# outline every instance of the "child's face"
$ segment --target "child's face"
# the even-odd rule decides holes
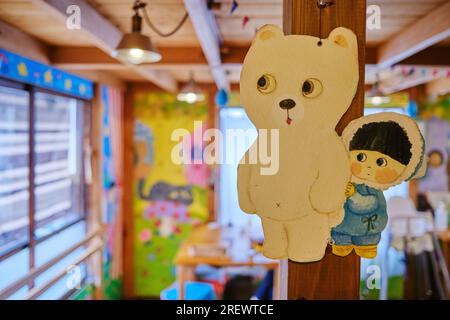
[[[388,184],[394,182],[402,173],[406,167],[406,166],[386,155],[376,151],[360,150],[352,150],[350,153],[351,171],[353,175],[363,180],[374,182],[381,184]]]

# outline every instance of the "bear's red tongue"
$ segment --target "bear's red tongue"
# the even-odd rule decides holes
[[[289,110],[287,110],[287,117],[286,122],[289,126],[292,122],[292,120],[289,116]]]

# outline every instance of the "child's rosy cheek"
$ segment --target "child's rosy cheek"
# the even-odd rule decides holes
[[[360,164],[356,162],[355,162],[351,164],[351,170],[352,174],[358,176],[361,172],[362,168],[361,164]]]
[[[376,181],[383,184],[392,182],[396,179],[397,179],[399,175],[395,170],[388,168],[383,168],[385,169],[380,169],[376,171],[376,173],[375,177]]]

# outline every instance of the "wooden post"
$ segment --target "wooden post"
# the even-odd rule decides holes
[[[351,105],[337,126],[336,131],[340,134],[345,127],[351,120],[362,116],[364,104],[365,39],[366,19],[366,0],[334,0],[332,5],[322,9],[321,18],[321,27],[319,23],[319,9],[316,0],[284,0],[283,7],[283,25],[285,34],[305,34],[319,37],[320,29],[323,38],[327,37],[330,31],[339,26],[344,26],[354,31],[358,40],[359,68],[360,78],[357,92]],[[332,247],[328,246],[325,257],[320,261],[312,263],[300,263],[289,261],[288,268],[288,299],[359,299],[360,273],[360,258],[353,253],[344,258],[335,256],[330,252]]]
[[[126,90],[124,111],[123,118],[123,147],[124,151],[123,158],[123,180],[121,204],[123,217],[123,279],[124,283],[123,294],[124,298],[130,299],[135,297],[134,284],[134,222],[133,199],[133,181],[134,177],[133,170],[134,166],[133,161],[133,141],[134,115],[133,111],[134,89],[131,85],[128,85]]]
[[[102,218],[103,207],[102,202],[102,183],[103,179],[101,168],[102,140],[102,123],[103,109],[101,95],[101,85],[96,83],[95,90],[95,97],[91,107],[90,123],[91,127],[89,140],[91,149],[90,154],[91,161],[90,165],[91,169],[91,191],[90,196],[91,200],[89,209],[91,213],[89,217],[88,232],[98,229],[104,230],[104,224]],[[94,256],[90,260],[90,266],[95,276],[94,281],[95,286],[94,297],[97,300],[101,300],[104,298],[103,294],[104,290],[103,257],[103,252],[102,250],[93,255]]]

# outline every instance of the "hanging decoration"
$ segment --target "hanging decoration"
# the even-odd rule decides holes
[[[417,118],[418,113],[418,109],[417,102],[413,100],[412,100],[408,102],[408,105],[406,109],[408,115],[413,118]]]
[[[342,137],[350,159],[351,179],[345,191],[344,218],[342,222],[331,230],[333,253],[339,256],[346,256],[355,250],[356,254],[365,258],[374,258],[377,254],[377,247],[381,237],[381,233],[387,225],[388,219],[386,201],[382,191],[403,182],[424,176],[426,168],[424,139],[415,121],[407,116],[396,113],[386,112],[371,115],[354,120],[345,128]]]
[[[357,38],[351,30],[341,27],[335,29],[319,44],[319,38],[302,35],[285,36],[280,28],[274,25],[265,25],[258,32],[245,58],[240,78],[241,100],[250,119],[258,129],[268,128],[277,129],[277,138],[271,130],[262,132],[242,160],[238,170],[238,185],[239,205],[244,212],[259,215],[262,221],[264,233],[263,255],[275,259],[287,258],[299,262],[310,262],[322,259],[329,241],[331,228],[341,222],[343,216],[344,194],[347,183],[350,179],[350,164],[342,140],[333,129],[348,108],[356,92],[359,76]],[[279,150],[272,150],[271,154],[278,153],[276,169],[270,168],[262,161],[250,162],[249,155],[258,153],[261,148],[268,148],[264,136],[270,136],[273,144],[280,145]],[[339,74],[342,85],[332,86],[334,74]],[[296,72],[292,72],[292,65],[296,65]],[[303,70],[314,70],[313,75]],[[322,83],[329,83],[325,90]]]
[[[237,1],[235,0],[233,0],[231,7],[230,14],[233,14],[235,12],[239,5]]]
[[[244,16],[242,20],[242,27],[245,28],[248,23],[250,19],[248,16]]]
[[[216,104],[220,107],[225,107],[228,103],[229,99],[227,91],[225,89],[221,89],[216,93],[215,100]]]

